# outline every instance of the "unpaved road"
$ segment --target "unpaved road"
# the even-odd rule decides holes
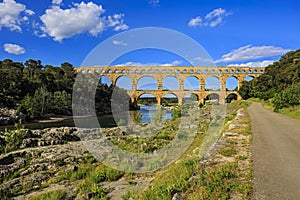
[[[252,121],[253,141],[253,146],[254,190],[253,199],[258,200],[270,199],[271,200],[300,200],[300,120],[296,120],[283,115],[278,114],[263,108],[261,104],[257,103],[253,103],[249,108],[249,113]]]

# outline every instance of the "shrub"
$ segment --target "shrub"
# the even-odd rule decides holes
[[[296,84],[291,86],[277,94],[275,94],[274,98],[272,103],[273,103],[275,110],[276,111],[285,107],[300,105],[300,84]]]
[[[22,140],[26,133],[26,131],[23,126],[20,120],[18,124],[17,122],[15,125],[15,130],[8,130],[6,129],[4,133],[5,143],[4,151],[7,153],[8,152],[12,151],[17,150],[22,142]]]

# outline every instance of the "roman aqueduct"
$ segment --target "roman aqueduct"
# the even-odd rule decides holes
[[[157,104],[161,105],[162,98],[169,94],[175,95],[178,99],[178,104],[182,104],[184,98],[188,95],[193,94],[197,96],[199,103],[205,103],[205,100],[209,95],[214,94],[218,95],[220,104],[224,104],[226,102],[226,98],[231,94],[236,95],[237,99],[241,99],[240,95],[235,91],[230,91],[226,89],[226,82],[229,77],[234,77],[237,81],[237,88],[239,89],[246,77],[256,77],[264,73],[265,68],[237,67],[225,66],[227,67],[196,67],[190,66],[186,67],[180,66],[105,66],[107,67],[102,66],[98,67],[85,67],[75,68],[76,72],[85,74],[90,73],[99,76],[99,78],[104,76],[110,79],[110,84],[117,85],[118,80],[122,77],[128,77],[131,81],[131,89],[126,90],[133,103],[136,103],[140,96],[146,94],[151,94],[157,98]],[[156,82],[157,88],[149,90],[147,89],[141,89],[137,88],[139,81],[144,77],[152,77]],[[205,83],[209,77],[216,77],[219,81],[219,89],[215,90],[209,90],[205,89]],[[170,90],[164,86],[164,80],[168,77],[173,77],[177,79],[178,88]],[[186,89],[184,85],[187,78],[192,77],[197,79],[199,84],[198,89]]]

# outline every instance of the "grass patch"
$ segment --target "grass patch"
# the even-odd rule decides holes
[[[227,157],[231,157],[237,153],[237,150],[232,146],[226,146],[220,150],[220,154]]]
[[[62,190],[56,190],[47,192],[31,197],[29,197],[29,200],[63,200],[65,199],[67,195],[66,191]]]
[[[78,183],[76,187],[76,193],[84,194],[88,193],[92,193],[92,198],[95,199],[107,200],[110,198],[107,196],[107,192],[106,192],[103,187],[99,186],[95,183],[92,181],[88,179],[85,179]]]
[[[292,107],[280,109],[279,108],[278,113],[280,113],[286,115],[293,118],[298,119],[300,120],[300,106],[296,106],[298,107]]]
[[[182,193],[183,199],[200,200],[198,199],[230,199],[232,193],[238,192],[242,194],[244,199],[250,198],[252,188],[251,184],[246,184],[238,179],[239,174],[237,162],[232,163],[228,163],[222,166],[206,167],[202,168],[198,173],[196,178],[192,181],[190,183],[186,192]]]
[[[239,155],[241,156],[237,156],[237,160],[245,160],[249,157],[245,156]]]
[[[181,191],[187,187],[188,181],[188,180],[191,176],[191,175],[195,170],[198,163],[198,162],[192,159],[188,159],[186,160],[185,160],[175,164],[171,167],[162,173],[159,174],[152,183],[152,187],[143,192],[137,196],[133,196],[134,199],[142,199],[147,200],[160,199],[164,200],[165,199],[171,199],[174,194]]]

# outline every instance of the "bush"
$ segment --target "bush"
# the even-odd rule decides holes
[[[15,124],[15,130],[8,130],[6,129],[4,133],[5,145],[5,146],[6,147],[2,148],[2,152],[4,149],[5,153],[13,151],[18,149],[22,142],[23,137],[25,136],[26,132],[23,125],[21,124],[21,120],[19,123]]]
[[[275,96],[272,103],[273,103],[275,110],[276,111],[285,107],[294,106],[300,105],[300,84],[296,84],[291,86],[277,94],[275,94]]]

